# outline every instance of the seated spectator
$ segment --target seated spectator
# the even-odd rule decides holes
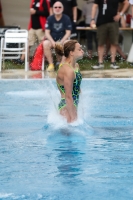
[[[85,24],[86,26],[90,26],[91,18],[91,12],[94,1],[95,0],[86,0],[88,1],[84,2],[82,10],[83,15],[85,19]],[[97,42],[96,33],[95,29],[94,31],[89,31],[89,29],[86,33],[87,37],[87,42],[88,54],[88,58],[91,59],[92,57],[93,44],[93,40],[94,38],[95,45],[97,50],[97,45],[98,47]],[[96,17],[97,19],[97,16]]]
[[[63,13],[64,14],[65,14],[70,17],[70,18],[72,25],[72,34],[75,34],[76,32],[76,23],[78,19],[80,16],[77,15],[80,15],[80,11],[81,10],[77,9],[77,1],[75,0],[60,0],[60,1],[63,5],[64,8]],[[54,4],[57,0],[50,0],[50,15],[52,15],[54,13],[53,8],[52,8]]]
[[[54,14],[48,17],[47,20],[45,28],[46,28],[45,32],[46,40],[44,40],[43,44],[44,54],[48,61],[49,65],[47,69],[47,71],[53,71],[54,69],[53,59],[51,49],[54,48],[57,41],[62,44],[69,38],[71,33],[72,27],[72,25],[70,19],[67,15],[63,14],[63,5],[61,2],[57,1],[53,6],[53,10]]]

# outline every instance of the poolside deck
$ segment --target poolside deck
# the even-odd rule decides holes
[[[31,71],[25,72],[22,68],[21,70],[16,69],[18,70],[2,70],[2,72],[0,74],[0,79],[41,79],[45,78],[49,76],[49,77],[54,78],[56,77],[56,73],[55,72],[51,72],[47,74],[47,72],[45,71]],[[133,69],[129,68],[131,69],[122,69],[112,70],[114,69],[107,70],[101,69],[103,70],[97,70],[81,71],[83,78],[133,78]]]

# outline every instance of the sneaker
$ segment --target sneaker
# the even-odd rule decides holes
[[[49,64],[48,68],[47,69],[48,72],[54,71],[54,65],[53,64]]]
[[[104,64],[103,63],[99,63],[96,65],[91,67],[94,69],[100,69],[104,68]]]
[[[114,61],[112,64],[111,62],[110,68],[117,69],[121,68],[115,64],[117,63],[115,63]]]

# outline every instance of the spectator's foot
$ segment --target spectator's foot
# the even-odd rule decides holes
[[[18,59],[14,60],[13,59],[13,63],[23,65],[24,64],[24,60]]]
[[[112,62],[110,66],[110,68],[117,69],[121,68],[115,64],[117,63],[113,62]]]
[[[102,63],[98,63],[94,66],[91,67],[94,69],[100,69],[104,68],[104,64]]]
[[[49,65],[47,69],[48,72],[50,72],[54,71],[54,64],[49,64]]]

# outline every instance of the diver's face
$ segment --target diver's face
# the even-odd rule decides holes
[[[84,51],[82,49],[80,44],[78,43],[76,43],[75,46],[74,55],[77,61],[78,60],[83,58]]]

